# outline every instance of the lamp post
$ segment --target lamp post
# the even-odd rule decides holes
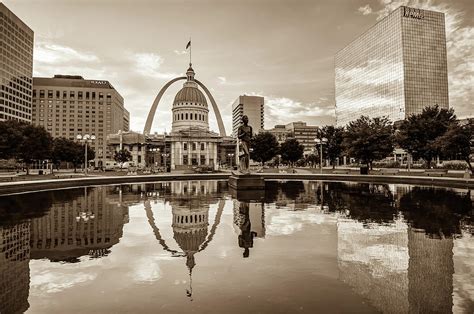
[[[153,147],[149,150],[153,153],[153,168],[154,170],[157,164],[156,159],[156,152],[159,152],[160,150],[160,148]]]
[[[85,153],[84,170],[84,174],[87,175],[87,168],[88,164],[87,157],[87,153],[88,143],[92,143],[96,138],[95,135],[91,135],[87,134],[84,135],[78,134],[76,137],[79,142],[85,143]]]
[[[162,153],[161,156],[164,157],[164,162],[165,172],[167,172],[167,159],[165,158],[169,157],[169,153]]]
[[[227,154],[230,160],[230,167],[232,170],[232,160],[235,155],[234,153],[229,153]]]
[[[316,138],[314,140],[316,144],[316,145],[320,145],[320,172],[322,175],[323,165],[323,146],[325,143],[326,145],[328,141],[326,137],[325,139],[324,136],[322,139]]]

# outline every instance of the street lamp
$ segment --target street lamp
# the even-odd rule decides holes
[[[87,174],[87,168],[88,164],[87,157],[87,153],[88,143],[92,143],[96,138],[95,135],[91,135],[87,134],[84,135],[78,134],[76,137],[79,142],[85,143],[85,151],[84,172],[86,176]]]
[[[227,154],[230,160],[230,167],[232,170],[232,160],[235,155],[234,153],[229,153]]]
[[[167,172],[167,162],[166,158],[170,156],[170,154],[168,153],[162,153],[161,156],[164,157],[164,162],[165,172]]]
[[[152,148],[150,148],[149,151],[153,152],[153,169],[157,166],[156,157],[156,152],[159,152],[160,150],[160,148],[154,147]]]
[[[323,153],[323,145],[327,144],[328,140],[328,139],[323,137],[322,139],[316,138],[314,140],[316,144],[316,145],[320,145],[320,172],[322,175]]]

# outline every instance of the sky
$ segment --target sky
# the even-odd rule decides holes
[[[192,37],[192,62],[197,78],[209,88],[219,106],[227,133],[231,132],[231,105],[240,94],[265,96],[265,129],[295,121],[305,121],[310,124],[323,125],[334,123],[334,54],[400,5],[445,12],[446,16],[450,105],[459,117],[474,116],[474,0],[225,0],[4,0],[4,4],[35,31],[34,76],[50,77],[56,74],[80,75],[87,79],[108,80],[124,98],[125,107],[131,112],[131,130],[142,131],[150,108],[161,87],[173,78],[184,74],[190,60],[185,48],[186,44]],[[152,131],[162,132],[171,130],[171,107],[176,92],[183,86],[178,81],[164,95],[156,113]],[[210,128],[218,131],[216,119],[210,118]]]

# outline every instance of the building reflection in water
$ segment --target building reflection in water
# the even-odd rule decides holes
[[[29,248],[30,232],[30,222],[22,222],[12,226],[0,226],[0,313],[21,313],[26,311],[29,307],[28,299],[29,293],[29,287],[30,277],[29,264],[30,252]]]
[[[128,207],[122,207],[108,201],[107,187],[85,188],[82,196],[74,199],[53,204],[49,212],[45,215],[31,220],[31,259],[47,258],[52,261],[78,262],[80,257],[86,255],[95,258],[106,256],[113,245],[117,244],[122,236],[123,225],[128,222]]]
[[[472,205],[470,193],[443,189],[367,184],[353,184],[327,183],[328,188],[321,189],[319,197],[324,198],[331,210],[341,213],[337,223],[338,249],[338,261],[340,272],[340,279],[353,287],[355,291],[369,300],[378,310],[386,312],[422,312],[426,313],[460,311],[472,312],[474,297],[472,285],[462,285],[454,286],[453,278],[459,277],[474,283],[473,273],[464,273],[461,267],[455,268],[457,256],[453,255],[453,249],[461,233],[462,217],[471,213]],[[469,254],[472,261],[474,250],[459,250]],[[465,263],[466,259],[463,255],[460,259]]]
[[[239,194],[233,197],[233,221],[237,229],[237,245],[242,248],[244,257],[258,253],[258,246],[254,247],[254,239],[272,238],[270,226],[265,226],[266,218],[271,221],[273,204],[281,211],[288,210],[293,215],[306,215],[313,212],[323,212],[335,217],[337,244],[337,262],[340,280],[352,287],[354,292],[364,297],[378,310],[386,312],[474,312],[474,230],[472,226],[473,202],[471,191],[427,188],[380,184],[354,184],[311,182],[271,182],[263,195],[248,197]],[[143,203],[148,222],[158,242],[170,255],[183,259],[183,271],[187,271],[190,280],[185,294],[192,300],[192,275],[199,265],[199,255],[212,241],[221,220],[227,191],[225,183],[218,181],[184,181],[81,189],[67,191],[31,194],[28,198],[14,197],[0,198],[0,313],[23,312],[29,308],[28,299],[30,277],[29,258],[46,258],[52,261],[79,262],[82,255],[91,258],[106,256],[122,236],[123,225],[128,222],[128,206]],[[171,205],[173,240],[163,238],[155,220],[152,203],[160,199]],[[217,211],[209,211],[214,204]]]
[[[189,286],[186,290],[186,295],[192,300],[193,295],[192,280],[192,274],[196,264],[195,255],[205,249],[213,239],[221,219],[224,207],[224,200],[219,198],[222,182],[216,181],[177,181],[169,183],[170,189],[163,195],[165,202],[169,202],[172,210],[172,222],[173,238],[180,249],[171,249],[166,240],[162,237],[159,229],[156,224],[150,201],[160,194],[153,192],[152,186],[148,186],[146,194],[147,198],[144,205],[149,224],[153,230],[155,237],[165,251],[169,252],[174,256],[186,257],[186,266],[188,270],[189,280]],[[210,205],[218,203],[217,211],[210,229],[209,228],[209,215]]]

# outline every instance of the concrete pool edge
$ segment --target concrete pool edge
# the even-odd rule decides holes
[[[14,194],[70,188],[88,186],[117,184],[132,183],[150,183],[160,181],[206,180],[224,180],[230,177],[231,173],[191,174],[171,174],[149,175],[119,176],[94,176],[78,178],[25,181],[4,182],[0,183],[0,195]],[[446,177],[397,176],[375,175],[328,174],[313,174],[261,173],[260,175],[266,180],[305,180],[347,182],[374,183],[397,184],[402,184],[470,189],[474,189],[474,179],[470,179]]]

